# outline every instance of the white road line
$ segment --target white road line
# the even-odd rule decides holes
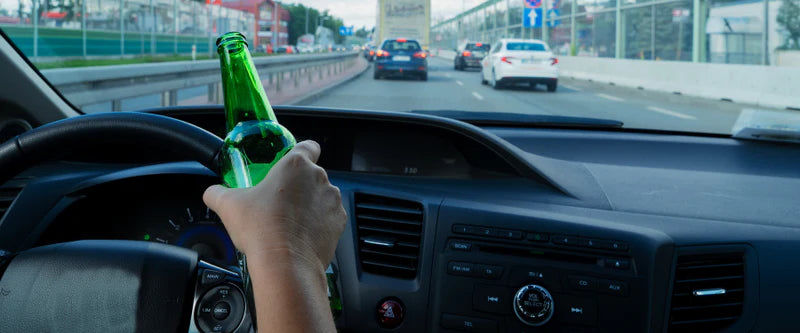
[[[450,73],[445,73],[445,77],[449,77],[447,78],[451,77]]]
[[[580,89],[579,89],[570,85],[561,84],[561,86],[569,89],[572,90],[580,92],[582,90]]]
[[[475,98],[479,100],[483,100],[484,99],[481,95],[476,92],[472,92],[472,94]]]
[[[625,100],[614,96],[613,96],[601,93],[596,93],[595,95],[602,98],[610,100],[619,102],[623,102]]]
[[[457,80],[455,81],[457,85],[458,83],[459,86],[463,86],[463,83],[460,81]]]
[[[689,119],[696,120],[696,117],[692,116],[682,113],[665,109],[653,106],[650,106],[646,109],[653,111],[672,116],[684,119]]]

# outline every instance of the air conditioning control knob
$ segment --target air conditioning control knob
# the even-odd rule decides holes
[[[551,318],[554,312],[554,302],[552,297],[548,290],[539,285],[534,284],[530,284],[524,286],[517,291],[514,297],[513,308],[516,315],[522,323],[532,326],[541,326],[547,323]]]

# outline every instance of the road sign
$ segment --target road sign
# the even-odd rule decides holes
[[[542,2],[542,0],[523,0],[524,2],[524,7],[527,8],[537,8],[541,6]]]
[[[554,27],[560,25],[560,20],[554,19],[560,15],[560,10],[558,9],[550,9],[549,8],[547,18],[548,16],[548,27]]]
[[[542,23],[542,8],[524,8],[523,13],[523,23],[524,27],[528,28],[533,27],[541,27]]]
[[[353,34],[353,26],[345,27],[347,26],[341,26],[339,29],[339,34],[342,36],[352,36]]]

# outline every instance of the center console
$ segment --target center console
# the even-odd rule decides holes
[[[466,216],[453,220],[463,223],[451,223],[439,228],[437,234],[437,251],[441,251],[434,264],[435,280],[431,293],[432,306],[431,321],[436,330],[448,332],[635,332],[648,330],[648,317],[642,315],[649,306],[647,273],[651,268],[646,254],[637,255],[637,239],[619,239],[606,237],[612,233],[572,227],[567,223],[529,221],[514,224],[512,219],[500,223],[484,224]],[[439,224],[446,217],[447,212],[442,212]]]

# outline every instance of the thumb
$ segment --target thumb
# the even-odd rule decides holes
[[[223,204],[223,198],[232,190],[220,185],[212,185],[206,189],[203,195],[203,200],[207,207],[211,209],[219,215],[222,215],[220,211],[224,205]]]

